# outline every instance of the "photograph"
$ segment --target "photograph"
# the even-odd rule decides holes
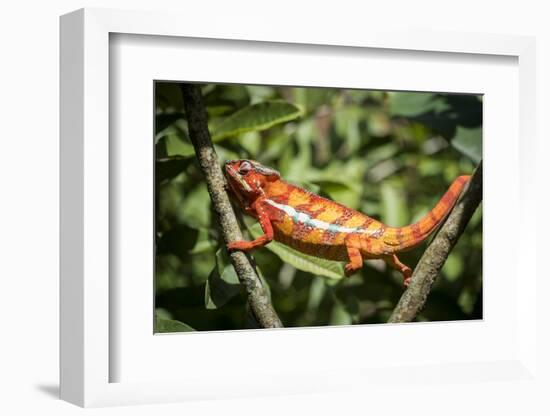
[[[477,174],[481,182],[483,95],[343,88],[184,82],[158,80],[154,82],[155,233],[154,307],[155,333],[242,330],[279,327],[294,328],[400,322],[398,318],[419,297],[410,321],[421,322],[483,320],[482,236],[482,205],[479,197],[474,203],[467,193]]]

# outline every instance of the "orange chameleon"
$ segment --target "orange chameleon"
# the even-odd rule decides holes
[[[242,159],[227,161],[225,165],[225,172],[231,190],[247,213],[258,219],[265,234],[252,241],[234,241],[227,244],[228,251],[239,250],[248,251],[265,245],[274,240],[307,254],[331,260],[346,261],[345,274],[349,276],[363,267],[363,261],[370,259],[382,259],[391,267],[402,273],[406,287],[410,282],[412,270],[398,259],[396,253],[415,247],[428,237],[441,223],[451,210],[471,176],[459,176],[432,210],[415,224],[402,227],[390,227],[366,215],[351,209],[331,200],[321,197],[282,180],[278,172],[255,161]]]

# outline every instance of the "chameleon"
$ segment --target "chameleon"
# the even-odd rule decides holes
[[[251,241],[232,241],[227,243],[228,251],[240,250],[246,252],[263,246],[274,240],[306,254],[325,259],[345,262],[344,271],[347,277],[362,269],[365,260],[382,259],[389,266],[402,274],[405,287],[410,284],[412,269],[400,261],[397,254],[417,246],[436,230],[450,212],[471,177],[467,174],[457,177],[436,205],[416,223],[401,227],[391,227],[375,219],[332,200],[322,197],[283,180],[279,172],[251,159],[226,160],[224,170],[229,190],[245,212],[258,220],[262,228],[264,234]]]

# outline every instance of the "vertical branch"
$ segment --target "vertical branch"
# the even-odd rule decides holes
[[[452,249],[458,240],[482,199],[482,163],[480,162],[462,196],[452,210],[447,219],[419,261],[413,273],[411,283],[400,299],[389,319],[389,323],[402,322],[410,322],[415,319],[419,312],[423,309],[432,286]]]
[[[231,241],[242,240],[242,235],[225,189],[225,179],[219,165],[218,159],[208,131],[206,110],[203,103],[200,86],[191,84],[180,84],[181,88],[190,137],[202,171],[205,177],[208,189],[223,237],[226,243]],[[260,325],[265,328],[282,327],[282,324],[270,301],[267,293],[251,262],[250,258],[242,252],[234,252],[229,255],[240,282],[245,288],[247,292],[249,305],[254,316]]]

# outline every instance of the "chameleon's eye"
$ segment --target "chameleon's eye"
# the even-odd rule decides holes
[[[248,161],[244,161],[240,166],[239,169],[239,173],[243,175],[247,174],[252,168],[252,166]]]

